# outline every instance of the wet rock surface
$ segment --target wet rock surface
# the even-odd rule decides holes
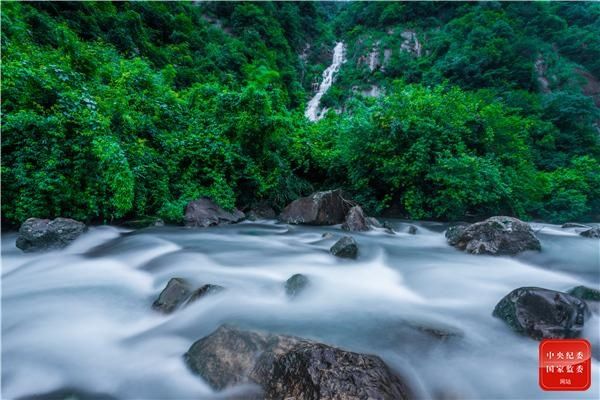
[[[152,306],[153,309],[167,314],[174,311],[188,299],[192,292],[192,286],[182,278],[171,278],[158,297],[154,302]]]
[[[588,229],[581,232],[580,233],[581,236],[588,238],[600,238],[600,227],[593,227],[595,228]]]
[[[185,226],[190,227],[207,227],[219,225],[235,223],[245,219],[245,214],[239,210],[235,210],[231,212],[226,211],[220,207],[209,198],[205,197],[188,203],[185,211],[184,222]]]
[[[345,236],[338,240],[330,249],[331,254],[338,257],[345,258],[355,259],[358,254],[358,246],[355,240],[350,236]]]
[[[357,205],[351,208],[348,212],[345,218],[345,221],[342,225],[341,229],[348,231],[366,231],[371,230],[367,220],[361,207]]]
[[[26,252],[31,252],[65,248],[86,231],[87,227],[81,222],[68,218],[57,218],[53,220],[34,218],[29,218],[21,225],[16,242],[16,247]]]
[[[289,297],[293,298],[300,294],[309,284],[309,279],[305,275],[299,274],[295,274],[286,281],[285,286],[286,293]]]
[[[569,294],[552,290],[534,287],[523,287],[514,290],[504,297],[496,306],[493,312],[493,316],[500,318],[516,332],[540,340],[544,338],[574,338],[580,336],[586,319],[589,315],[589,311],[584,301]]]
[[[261,332],[247,331],[228,326],[222,326],[210,335],[194,343],[184,357],[187,364],[193,372],[199,375],[216,389],[222,389],[242,383],[254,382],[264,390],[263,399],[407,399],[411,395],[405,382],[384,363],[379,357],[347,351],[323,344],[290,336],[269,334]]]
[[[527,250],[541,250],[541,245],[529,224],[512,217],[496,216],[498,217],[492,217],[464,228],[460,226],[449,228],[446,233],[448,243],[459,249],[472,254],[507,255],[514,255]]]
[[[571,295],[584,300],[593,301],[600,301],[600,290],[596,288],[596,289],[584,286],[577,286],[567,291],[567,293]]]
[[[343,223],[345,219],[345,215],[353,205],[349,200],[345,199],[342,190],[333,190],[315,193],[310,196],[297,199],[284,208],[280,216],[281,221],[292,224],[323,225],[333,225]]]

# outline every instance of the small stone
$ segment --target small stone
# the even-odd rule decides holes
[[[410,225],[408,229],[408,233],[413,235],[417,233],[417,227],[413,226],[415,225]]]
[[[289,297],[295,297],[308,286],[309,282],[308,278],[301,274],[295,274],[288,279],[285,284],[285,288],[286,292]]]
[[[191,295],[191,287],[188,282],[181,278],[172,278],[154,302],[152,308],[156,310],[167,314],[171,313],[182,304]]]
[[[331,247],[330,252],[334,255],[338,257],[356,259],[358,252],[358,246],[355,240],[350,236],[345,236],[339,240]]]

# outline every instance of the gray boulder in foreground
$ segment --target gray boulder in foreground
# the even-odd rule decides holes
[[[541,245],[535,234],[529,224],[513,217],[500,216],[496,216],[467,226],[458,226],[449,228],[446,233],[448,243],[457,248],[472,254],[507,255],[514,255],[527,250],[541,250]]]
[[[235,210],[231,212],[226,211],[220,207],[209,198],[204,197],[189,203],[188,204],[185,211],[184,222],[186,227],[205,227],[235,223],[245,219],[245,214],[239,210]]]
[[[31,252],[45,250],[60,249],[66,247],[86,231],[87,227],[81,222],[68,218],[57,218],[53,220],[34,218],[29,218],[21,225],[16,242],[16,247],[26,252]]]
[[[346,214],[352,205],[350,201],[344,199],[342,191],[338,189],[314,193],[307,197],[300,198],[295,200],[285,207],[280,216],[281,221],[292,224],[323,225],[333,225],[343,223],[345,219]]]
[[[344,236],[335,243],[330,249],[330,253],[338,257],[355,259],[358,254],[358,246],[355,240],[350,236]]]
[[[493,316],[500,318],[515,331],[538,340],[546,338],[554,338],[561,339],[578,337],[582,332],[585,320],[589,315],[589,311],[584,301],[569,294],[552,290],[534,287],[521,287],[507,294],[495,307]]]
[[[323,344],[291,336],[270,334],[261,332],[241,330],[228,326],[221,326],[213,333],[195,342],[184,356],[185,361],[191,370],[200,376],[216,389],[222,389],[245,383],[253,383],[259,385],[263,392],[260,398],[269,399],[396,399],[400,400],[409,398],[410,392],[404,381],[396,374],[377,356],[351,352]]]

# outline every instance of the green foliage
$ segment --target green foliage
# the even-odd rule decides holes
[[[557,221],[597,218],[600,214],[599,149],[597,126],[600,116],[589,89],[600,74],[600,6],[590,3],[359,3],[331,3],[129,2],[117,3],[67,2],[5,3],[2,9],[2,221],[15,224],[31,216],[47,217],[66,216],[105,223],[117,219],[156,215],[170,222],[180,222],[186,203],[207,195],[226,208],[249,206],[263,200],[278,207],[316,188],[345,187],[372,213],[394,208],[413,218],[459,219],[500,213]],[[331,61],[331,50],[336,39],[347,43],[347,59],[320,105],[336,111],[313,125],[302,114],[312,85]],[[406,32],[414,32],[422,47],[420,55],[399,49],[407,43]],[[372,50],[379,51],[380,65],[371,71],[366,60]],[[361,95],[375,86],[383,93],[379,99]]]

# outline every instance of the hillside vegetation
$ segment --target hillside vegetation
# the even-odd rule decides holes
[[[600,3],[200,3],[2,3],[2,220],[9,226],[30,217],[66,216],[91,222],[108,222],[154,214],[169,222],[180,223],[185,203],[206,194],[225,208],[245,208],[264,201],[279,209],[292,199],[320,188],[343,187],[372,213],[388,212],[408,218],[453,220],[501,213],[556,222],[597,219],[600,214],[600,82]],[[318,122],[309,122],[303,114],[314,84],[331,61],[331,50],[337,40],[347,44],[346,60],[321,105],[331,110]]]

